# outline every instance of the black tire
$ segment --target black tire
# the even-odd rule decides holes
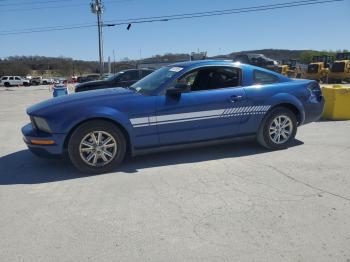
[[[91,120],[93,121],[86,122],[82,124],[74,131],[69,140],[68,145],[68,155],[71,162],[76,168],[82,172],[91,174],[95,174],[104,173],[109,171],[118,166],[123,160],[125,156],[126,152],[126,139],[122,131],[114,124],[107,121],[99,120]],[[82,155],[80,151],[80,145],[83,140],[89,133],[98,131],[104,132],[113,137],[115,142],[117,146],[115,155],[111,158],[107,164],[98,166],[94,166],[85,162]],[[99,159],[102,160],[101,156]]]
[[[263,120],[258,132],[257,137],[258,142],[264,147],[273,150],[279,150],[288,148],[294,140],[297,132],[297,118],[295,114],[290,110],[284,107],[277,107],[269,111]],[[287,140],[282,143],[276,143],[271,137],[269,133],[272,122],[279,116],[284,116],[288,117],[291,122],[292,127],[290,129],[290,134]]]
[[[10,87],[10,84],[7,82],[5,82],[4,85],[6,87]]]
[[[43,83],[43,85],[47,85],[48,84],[45,80]]]

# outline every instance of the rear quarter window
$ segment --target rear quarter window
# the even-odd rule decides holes
[[[8,77],[2,77],[1,80],[3,80],[3,81],[8,79]]]
[[[279,78],[272,74],[265,72],[257,70],[255,70],[253,74],[254,84],[270,84],[277,83],[279,82]]]

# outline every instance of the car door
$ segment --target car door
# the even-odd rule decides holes
[[[240,134],[253,134],[257,132],[261,124],[261,122],[271,107],[270,98],[279,91],[276,90],[281,90],[279,77],[275,73],[266,71],[263,69],[254,69],[248,74],[246,74],[248,81],[245,82],[246,101],[246,105],[247,109],[246,113],[243,117],[240,126]]]
[[[244,108],[246,95],[244,90],[241,86],[241,73],[240,69],[231,67],[211,67],[197,69],[179,78],[177,81],[183,81],[184,78],[191,87],[191,91],[186,93],[181,93],[179,96],[165,95],[158,96],[156,106],[156,120],[158,131],[160,145],[168,145],[181,143],[196,142],[235,136],[239,131],[240,122]],[[223,83],[216,79],[227,75],[237,76],[230,82]]]
[[[13,76],[11,76],[10,78],[9,76],[9,81],[7,81],[11,84],[9,85],[15,85],[15,81]]]
[[[23,84],[20,77],[16,76],[15,75],[14,80],[15,85],[22,85]]]

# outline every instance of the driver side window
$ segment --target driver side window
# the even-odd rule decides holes
[[[212,90],[224,88],[230,88],[240,86],[240,69],[231,67],[211,67],[207,68],[203,68],[195,70],[186,74],[178,79],[175,84],[180,83],[187,84],[192,92],[208,90]]]

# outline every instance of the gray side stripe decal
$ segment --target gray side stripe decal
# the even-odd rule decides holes
[[[169,115],[151,116],[138,118],[134,118],[130,119],[131,123],[134,127],[141,127],[167,124],[174,123],[193,121],[199,120],[208,119],[238,116],[247,115],[255,115],[264,114],[268,111],[271,106],[255,106],[251,107],[230,108],[214,110],[202,111],[186,113],[170,114]]]

